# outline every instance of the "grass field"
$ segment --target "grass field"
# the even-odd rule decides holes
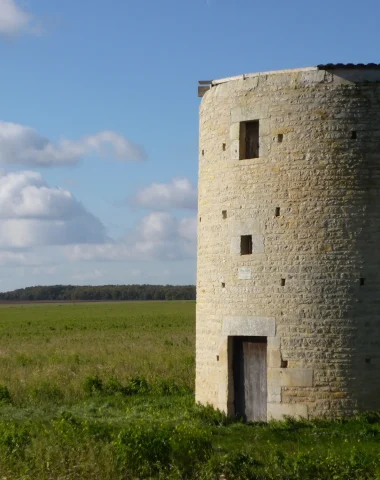
[[[380,479],[380,414],[372,412],[350,419],[276,422],[246,425],[208,407],[196,406],[194,400],[194,358],[195,302],[127,302],[123,303],[16,305],[0,306],[0,479],[35,480],[93,479],[120,480],[136,478],[211,479],[344,479],[349,480]]]

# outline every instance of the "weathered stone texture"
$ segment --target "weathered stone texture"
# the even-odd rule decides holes
[[[203,98],[200,110],[199,205],[197,295],[197,345],[196,396],[198,401],[212,404],[226,411],[232,409],[231,388],[231,359],[228,354],[228,333],[239,334],[239,328],[246,329],[250,318],[255,319],[257,327],[274,334],[268,344],[268,417],[277,418],[283,414],[308,416],[352,414],[358,410],[380,408],[380,71],[345,71],[311,71],[277,73],[230,81],[212,87]],[[260,158],[239,161],[239,121],[260,120]],[[242,256],[238,254],[240,235],[253,235],[253,254]],[[271,323],[266,330],[261,324],[266,319]],[[237,318],[236,333],[230,318]],[[287,360],[287,368],[281,369],[281,360]],[[357,132],[357,139],[351,139],[352,131]],[[275,215],[276,207],[280,207],[280,216]],[[278,143],[278,134],[283,134],[282,142]]]

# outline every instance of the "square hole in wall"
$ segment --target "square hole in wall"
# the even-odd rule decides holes
[[[277,139],[278,143],[282,143],[283,141],[283,134],[278,134]]]
[[[253,121],[243,122],[240,123],[240,146],[239,159],[250,159],[259,157],[259,123],[258,119]]]
[[[281,368],[287,368],[288,366],[288,360],[282,360],[281,358]]]
[[[223,210],[222,213],[222,218],[225,219],[227,218],[227,210]]]
[[[286,279],[282,278],[281,281],[281,286],[285,286],[286,283]]]
[[[351,139],[357,139],[357,132],[355,131],[351,131]]]
[[[360,278],[360,286],[364,286],[365,284],[365,278]]]
[[[241,236],[241,255],[247,255],[252,254],[252,235],[245,235]]]
[[[223,143],[222,146],[223,151],[227,150],[226,149],[226,143]]]
[[[280,207],[276,207],[275,212],[275,216],[278,217],[280,216]]]

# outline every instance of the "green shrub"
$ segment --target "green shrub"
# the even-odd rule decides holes
[[[361,413],[355,418],[360,421],[364,423],[372,424],[376,423],[380,423],[380,411],[368,411],[366,412]]]
[[[153,387],[153,392],[158,395],[163,395],[167,396],[172,395],[179,395],[177,394],[183,393],[184,388],[178,385],[173,379],[162,378],[155,381]]]
[[[96,375],[94,376],[89,376],[85,379],[83,387],[84,387],[85,394],[89,396],[97,395],[103,392],[103,384],[102,380]]]
[[[238,479],[239,480],[249,480],[268,479],[271,477],[265,477],[260,474],[259,468],[262,464],[249,454],[238,452],[233,453],[220,456],[213,456],[208,462],[203,470],[205,478],[215,479],[216,478],[227,478],[230,480]]]
[[[108,395],[112,395],[120,393],[121,394],[125,394],[125,388],[121,383],[116,377],[113,376],[108,379],[104,386],[104,390]]]
[[[176,426],[171,437],[171,443],[173,463],[181,474],[183,478],[192,478],[200,463],[204,463],[210,456],[212,451],[212,436],[210,431],[189,423],[183,423]]]
[[[147,425],[144,423],[139,423],[122,430],[114,443],[117,457],[120,468],[128,471],[134,475],[152,475],[168,467],[170,460],[171,449],[170,440],[170,430],[166,427],[162,425]]]
[[[7,404],[11,403],[12,399],[9,391],[7,387],[3,385],[0,385],[0,405],[3,404]]]
[[[24,455],[26,447],[30,444],[31,438],[28,430],[25,426],[21,426],[17,424],[13,423],[0,423],[0,445],[4,450],[4,454],[12,458],[22,456]]]
[[[218,409],[216,409],[210,405],[204,405],[197,403],[194,408],[194,412],[190,412],[194,418],[199,419],[203,423],[207,425],[214,426],[225,426],[230,424],[237,420],[232,417],[228,417],[225,413]]]
[[[61,402],[64,397],[64,395],[60,388],[56,385],[48,381],[43,381],[37,385],[31,387],[28,391],[28,397],[30,401],[34,404],[44,404],[49,403],[56,404]]]
[[[147,393],[150,389],[150,387],[145,377],[136,376],[129,379],[128,383],[125,387],[125,394],[130,395],[142,394]]]

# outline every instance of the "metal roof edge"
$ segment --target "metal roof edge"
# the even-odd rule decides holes
[[[273,75],[285,73],[293,73],[307,71],[314,71],[318,70],[318,67],[306,67],[302,68],[288,69],[261,72],[251,73],[235,76],[214,80],[210,82],[212,86],[227,82],[236,80],[256,77],[268,75]]]

